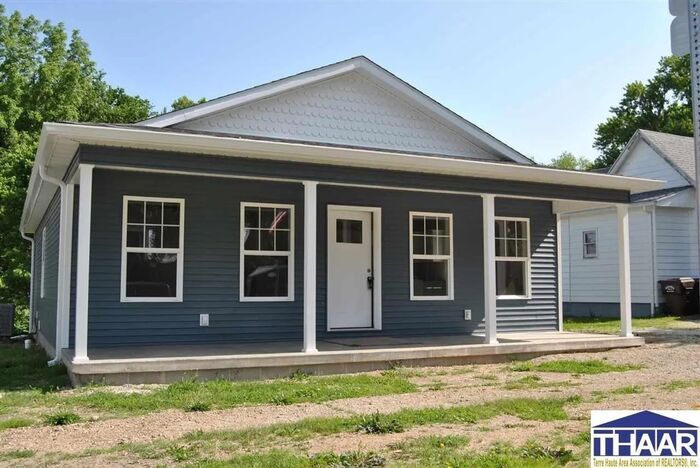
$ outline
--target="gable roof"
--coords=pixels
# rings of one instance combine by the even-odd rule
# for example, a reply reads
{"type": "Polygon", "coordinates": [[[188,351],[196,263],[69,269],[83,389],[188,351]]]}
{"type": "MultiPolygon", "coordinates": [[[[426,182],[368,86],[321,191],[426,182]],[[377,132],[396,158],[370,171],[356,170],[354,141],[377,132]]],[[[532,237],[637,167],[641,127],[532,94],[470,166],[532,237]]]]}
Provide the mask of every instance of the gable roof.
{"type": "Polygon", "coordinates": [[[636,131],[623,150],[621,154],[610,169],[611,174],[616,173],[622,166],[636,143],[641,140],[645,142],[661,157],[667,162],[687,180],[691,185],[695,186],[695,161],[694,138],[665,133],[641,129],[636,131]]]}
{"type": "Polygon", "coordinates": [[[649,411],[642,411],[612,421],[594,426],[594,428],[650,428],[654,427],[663,428],[694,428],[696,426],[671,418],[649,411]]]}
{"type": "Polygon", "coordinates": [[[409,104],[477,145],[503,159],[529,165],[537,165],[534,161],[499,140],[370,60],[362,55],[353,58],[304,72],[224,96],[184,109],[163,114],[137,123],[143,126],[161,128],[170,127],[201,118],[263,99],[353,72],[357,72],[391,93],[406,100],[409,104]]]}

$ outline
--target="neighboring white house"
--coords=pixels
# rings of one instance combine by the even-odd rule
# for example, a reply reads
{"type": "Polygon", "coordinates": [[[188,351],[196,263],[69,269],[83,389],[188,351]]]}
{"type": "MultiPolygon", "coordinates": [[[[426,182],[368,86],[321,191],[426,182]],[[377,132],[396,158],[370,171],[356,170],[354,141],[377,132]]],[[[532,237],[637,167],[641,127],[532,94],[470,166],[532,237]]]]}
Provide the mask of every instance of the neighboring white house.
{"type": "MultiPolygon", "coordinates": [[[[633,195],[633,203],[630,207],[630,244],[633,315],[646,316],[658,313],[663,303],[663,296],[658,286],[659,280],[677,277],[698,277],[698,254],[695,191],[694,147],[692,138],[644,130],[639,130],[634,134],[613,166],[609,170],[610,174],[651,178],[666,181],[665,187],[661,190],[633,195]]],[[[615,210],[610,209],[594,209],[561,216],[564,312],[571,316],[617,316],[619,303],[617,230],[615,210]]]]}

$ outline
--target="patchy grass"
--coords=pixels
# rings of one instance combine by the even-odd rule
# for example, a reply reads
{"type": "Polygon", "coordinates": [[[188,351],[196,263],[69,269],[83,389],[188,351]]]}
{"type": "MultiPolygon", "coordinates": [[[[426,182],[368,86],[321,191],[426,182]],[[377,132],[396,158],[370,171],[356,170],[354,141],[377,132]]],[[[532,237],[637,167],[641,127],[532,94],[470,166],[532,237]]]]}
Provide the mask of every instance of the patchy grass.
{"type": "Polygon", "coordinates": [[[567,387],[577,385],[568,381],[552,382],[546,382],[542,381],[542,378],[536,375],[529,375],[507,382],[502,387],[507,390],[523,390],[545,388],[556,388],[567,387]]]}
{"type": "Polygon", "coordinates": [[[44,420],[47,425],[54,426],[61,426],[73,424],[78,422],[81,420],[80,416],[74,413],[66,412],[68,413],[59,413],[45,416],[44,420]]]}
{"type": "Polygon", "coordinates": [[[14,460],[32,458],[35,454],[35,452],[31,450],[14,450],[12,451],[0,452],[0,462],[14,460]]]}
{"type": "Polygon", "coordinates": [[[17,417],[13,417],[5,420],[0,420],[0,430],[17,428],[30,426],[34,424],[33,420],[27,418],[17,417]]]}
{"type": "Polygon", "coordinates": [[[540,363],[526,362],[522,362],[516,363],[511,366],[510,370],[517,372],[526,372],[530,371],[563,373],[578,374],[598,374],[612,372],[623,372],[640,369],[644,366],[639,365],[625,364],[613,364],[600,360],[554,360],[540,363]]]}
{"type": "MultiPolygon", "coordinates": [[[[289,378],[264,381],[236,382],[221,380],[203,382],[185,381],[158,388],[148,392],[119,393],[106,386],[92,385],[70,392],[58,392],[68,387],[68,380],[64,369],[60,367],[46,367],[46,356],[38,349],[27,351],[16,345],[0,345],[0,373],[4,374],[0,382],[0,414],[14,415],[19,409],[30,408],[40,413],[42,409],[50,411],[98,414],[108,417],[125,417],[169,409],[184,409],[190,411],[205,411],[209,409],[224,409],[244,405],[267,404],[290,404],[308,402],[320,402],[338,399],[416,392],[419,387],[399,373],[345,375],[324,377],[316,377],[297,371],[289,378]]],[[[11,427],[12,422],[0,422],[0,429],[11,427]]]]}
{"type": "Polygon", "coordinates": [[[665,384],[661,386],[662,389],[671,391],[689,388],[700,387],[700,379],[692,379],[690,380],[675,380],[665,384]]]}
{"type": "Polygon", "coordinates": [[[400,422],[397,419],[388,417],[380,414],[377,412],[371,415],[363,417],[358,425],[358,431],[369,434],[377,434],[396,433],[403,432],[404,428],[400,422]]]}
{"type": "MultiPolygon", "coordinates": [[[[591,317],[569,317],[564,319],[564,330],[567,331],[587,333],[601,333],[614,334],[619,332],[621,328],[620,320],[613,318],[591,317]]],[[[655,328],[668,329],[699,328],[700,315],[680,317],[667,316],[648,318],[633,318],[632,323],[633,329],[655,328]]]]}
{"type": "Polygon", "coordinates": [[[61,366],[48,367],[47,363],[48,359],[43,350],[36,346],[29,350],[25,350],[23,346],[16,344],[0,344],[0,373],[4,376],[0,380],[0,393],[13,391],[30,390],[41,392],[48,392],[69,387],[69,382],[65,367],[61,366]]]}
{"type": "Polygon", "coordinates": [[[478,453],[468,450],[468,439],[464,437],[455,437],[427,436],[393,446],[398,452],[397,457],[403,462],[411,465],[424,466],[448,466],[509,467],[553,467],[564,466],[574,459],[573,452],[564,448],[554,449],[542,446],[535,443],[529,443],[522,447],[515,448],[509,445],[499,444],[484,452],[478,453]]]}

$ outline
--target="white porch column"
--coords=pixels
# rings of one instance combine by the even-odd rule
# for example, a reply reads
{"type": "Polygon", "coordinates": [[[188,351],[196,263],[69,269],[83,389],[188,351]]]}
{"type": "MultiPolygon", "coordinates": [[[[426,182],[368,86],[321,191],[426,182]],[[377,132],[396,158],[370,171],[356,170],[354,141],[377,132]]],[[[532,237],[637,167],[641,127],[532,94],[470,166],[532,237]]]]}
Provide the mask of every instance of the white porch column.
{"type": "Polygon", "coordinates": [[[632,337],[632,318],[631,295],[630,266],[629,235],[629,226],[628,205],[621,204],[616,206],[617,210],[619,275],[620,303],[621,329],[620,336],[627,337],[632,337]]]}
{"type": "Polygon", "coordinates": [[[557,302],[558,324],[558,331],[563,333],[563,283],[562,260],[561,225],[562,227],[561,217],[561,213],[556,213],[556,239],[557,271],[557,302]]]}
{"type": "Polygon", "coordinates": [[[304,313],[303,332],[303,352],[308,353],[317,352],[316,345],[316,283],[317,279],[316,270],[317,228],[317,182],[311,181],[304,181],[304,282],[304,290],[303,309],[304,313]]]}
{"type": "Polygon", "coordinates": [[[73,362],[78,363],[88,361],[87,349],[88,331],[89,270],[90,254],[91,220],[92,180],[94,165],[81,164],[79,168],[79,198],[78,231],[77,271],[76,288],[76,313],[75,336],[75,353],[73,362]]]}
{"type": "Polygon", "coordinates": [[[61,208],[61,225],[59,261],[61,270],[59,277],[61,281],[60,287],[62,291],[61,298],[60,313],[57,325],[57,332],[59,335],[61,347],[69,347],[70,307],[71,285],[72,253],[73,223],[73,217],[74,195],[75,184],[71,183],[67,183],[64,190],[64,197],[61,208]]]}
{"type": "Polygon", "coordinates": [[[490,194],[482,195],[483,213],[483,239],[484,261],[484,300],[485,322],[485,344],[497,344],[496,303],[496,273],[495,250],[495,196],[490,194]]]}

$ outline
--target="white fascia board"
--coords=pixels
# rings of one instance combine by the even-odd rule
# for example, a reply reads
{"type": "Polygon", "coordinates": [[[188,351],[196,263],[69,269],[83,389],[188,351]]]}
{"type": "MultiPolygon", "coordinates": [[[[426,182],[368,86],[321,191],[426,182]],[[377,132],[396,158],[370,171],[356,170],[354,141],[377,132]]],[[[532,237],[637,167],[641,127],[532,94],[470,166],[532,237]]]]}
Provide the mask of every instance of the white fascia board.
{"type": "MultiPolygon", "coordinates": [[[[43,127],[37,159],[37,164],[45,163],[51,166],[51,155],[43,142],[64,139],[75,144],[122,147],[247,158],[251,158],[374,169],[378,169],[481,178],[620,190],[632,192],[641,192],[660,189],[664,182],[654,180],[583,172],[567,171],[543,167],[439,157],[361,149],[333,147],[296,143],[246,139],[196,134],[169,132],[145,128],[125,128],[96,126],[85,124],[46,123],[43,127]]],[[[32,212],[32,200],[36,200],[41,185],[35,169],[30,182],[23,217],[23,227],[32,212]]],[[[63,162],[64,167],[50,167],[52,173],[61,178],[69,163],[63,162]]]]}

